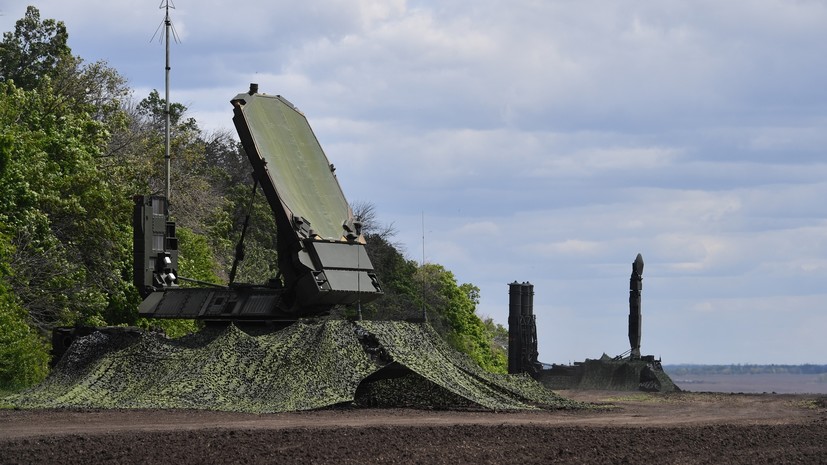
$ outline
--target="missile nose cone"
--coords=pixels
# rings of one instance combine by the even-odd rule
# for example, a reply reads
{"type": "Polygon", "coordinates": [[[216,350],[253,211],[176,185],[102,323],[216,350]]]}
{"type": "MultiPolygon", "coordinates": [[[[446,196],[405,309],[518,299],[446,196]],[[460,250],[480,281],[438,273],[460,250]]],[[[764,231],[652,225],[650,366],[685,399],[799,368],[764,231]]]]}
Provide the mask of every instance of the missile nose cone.
{"type": "Polygon", "coordinates": [[[638,253],[634,262],[633,263],[633,271],[639,275],[642,275],[644,266],[642,255],[638,253]]]}

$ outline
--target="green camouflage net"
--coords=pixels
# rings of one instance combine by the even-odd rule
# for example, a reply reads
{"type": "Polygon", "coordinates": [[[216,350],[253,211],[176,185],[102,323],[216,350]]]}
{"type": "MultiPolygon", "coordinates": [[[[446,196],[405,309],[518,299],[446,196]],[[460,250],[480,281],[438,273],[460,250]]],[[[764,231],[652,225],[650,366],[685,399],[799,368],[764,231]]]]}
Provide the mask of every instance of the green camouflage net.
{"type": "Polygon", "coordinates": [[[201,409],[263,413],[309,410],[341,405],[368,406],[398,406],[424,408],[461,408],[502,410],[576,407],[575,403],[561,398],[525,376],[495,375],[484,371],[466,356],[450,348],[428,325],[394,321],[300,321],[282,330],[248,334],[234,326],[207,330],[174,341],[152,333],[108,334],[98,332],[75,341],[48,379],[34,388],[6,399],[7,403],[19,408],[158,408],[201,409]]]}

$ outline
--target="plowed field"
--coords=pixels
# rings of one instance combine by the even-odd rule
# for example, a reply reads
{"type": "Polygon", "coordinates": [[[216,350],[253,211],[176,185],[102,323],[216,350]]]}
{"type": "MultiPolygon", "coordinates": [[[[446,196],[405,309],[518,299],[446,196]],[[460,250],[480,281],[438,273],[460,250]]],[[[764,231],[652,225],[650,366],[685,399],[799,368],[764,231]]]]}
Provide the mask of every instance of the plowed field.
{"type": "Polygon", "coordinates": [[[210,463],[311,464],[431,463],[435,464],[646,463],[827,463],[827,397],[811,395],[760,395],[696,393],[649,394],[621,392],[569,391],[562,395],[596,405],[594,409],[527,412],[485,412],[390,409],[338,409],[293,413],[260,415],[189,410],[0,410],[0,464],[61,463],[169,463],[177,465],[210,463]]]}

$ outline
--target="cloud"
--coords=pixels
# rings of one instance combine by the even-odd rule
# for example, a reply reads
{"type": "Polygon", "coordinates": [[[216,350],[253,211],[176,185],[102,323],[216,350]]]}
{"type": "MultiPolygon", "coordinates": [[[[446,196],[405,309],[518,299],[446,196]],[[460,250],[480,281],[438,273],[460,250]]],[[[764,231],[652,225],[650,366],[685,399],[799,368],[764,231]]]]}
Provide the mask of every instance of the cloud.
{"type": "Polygon", "coordinates": [[[645,171],[664,167],[673,163],[679,151],[675,149],[652,147],[634,147],[628,148],[606,147],[584,148],[576,153],[550,157],[537,163],[538,167],[531,172],[536,176],[566,177],[577,176],[590,176],[610,175],[621,176],[625,173],[645,171]]]}
{"type": "Polygon", "coordinates": [[[589,241],[578,239],[568,239],[563,241],[548,243],[526,249],[526,252],[549,256],[565,256],[569,255],[580,256],[593,256],[600,252],[605,245],[595,241],[589,241]]]}

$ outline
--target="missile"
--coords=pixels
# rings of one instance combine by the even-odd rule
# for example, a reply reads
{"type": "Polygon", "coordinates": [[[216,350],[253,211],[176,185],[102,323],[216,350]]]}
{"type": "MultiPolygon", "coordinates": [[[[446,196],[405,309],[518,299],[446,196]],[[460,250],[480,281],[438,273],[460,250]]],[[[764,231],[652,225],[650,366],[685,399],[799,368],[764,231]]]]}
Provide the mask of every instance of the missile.
{"type": "Polygon", "coordinates": [[[628,335],[631,348],[630,353],[631,358],[636,359],[640,359],[641,323],[642,318],[641,311],[641,303],[642,277],[644,265],[643,259],[641,254],[637,254],[636,260],[632,263],[632,272],[630,280],[629,313],[628,323],[629,321],[628,335]]]}

